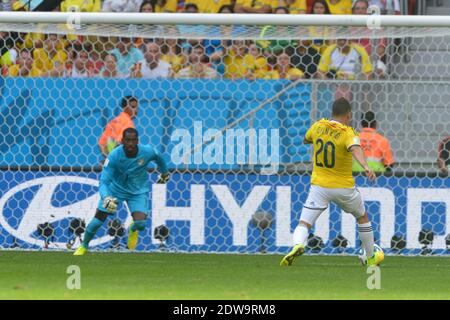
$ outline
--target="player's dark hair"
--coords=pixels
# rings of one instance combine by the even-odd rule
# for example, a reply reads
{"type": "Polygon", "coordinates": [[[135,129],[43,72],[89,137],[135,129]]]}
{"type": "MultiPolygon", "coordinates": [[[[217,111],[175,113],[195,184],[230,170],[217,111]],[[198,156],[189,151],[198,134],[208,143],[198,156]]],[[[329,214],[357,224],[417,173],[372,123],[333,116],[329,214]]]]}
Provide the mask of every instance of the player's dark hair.
{"type": "Polygon", "coordinates": [[[329,8],[328,3],[327,4],[326,0],[316,0],[311,4],[310,14],[314,14],[314,11],[313,11],[316,4],[317,3],[319,3],[323,5],[325,9],[324,15],[325,14],[331,14],[331,12],[329,8]]]}
{"type": "Polygon", "coordinates": [[[228,10],[232,13],[234,13],[234,7],[231,5],[224,5],[222,6],[221,6],[218,12],[218,13],[222,13],[223,11],[228,10]]]}
{"type": "Polygon", "coordinates": [[[123,132],[122,138],[125,138],[126,134],[135,134],[138,139],[139,136],[138,131],[134,128],[130,127],[126,129],[123,132]]]}
{"type": "Polygon", "coordinates": [[[356,5],[356,4],[360,2],[364,3],[367,7],[368,9],[370,5],[368,0],[357,0],[353,2],[352,7],[352,12],[353,12],[356,5]]]}
{"type": "Polygon", "coordinates": [[[350,111],[351,113],[351,107],[350,103],[346,99],[342,97],[334,101],[332,108],[332,116],[340,116],[347,115],[350,111]]]}
{"type": "Polygon", "coordinates": [[[146,0],[145,0],[141,3],[140,7],[139,12],[142,12],[142,10],[145,5],[150,4],[151,7],[153,12],[155,11],[155,7],[156,1],[146,0]]]}
{"type": "Polygon", "coordinates": [[[284,12],[285,14],[289,14],[290,12],[289,8],[282,6],[278,7],[273,10],[273,13],[275,13],[279,10],[285,11],[284,12]]]}
{"type": "Polygon", "coordinates": [[[193,3],[189,3],[185,4],[184,10],[185,12],[189,10],[187,9],[194,8],[198,13],[198,9],[199,10],[197,5],[193,3]]]}
{"type": "Polygon", "coordinates": [[[370,111],[369,111],[362,115],[361,120],[361,126],[364,128],[368,128],[366,127],[372,128],[376,128],[376,123],[375,116],[374,112],[370,111]]]}
{"type": "Polygon", "coordinates": [[[121,104],[123,110],[130,102],[138,102],[137,98],[130,95],[123,97],[121,104]]]}

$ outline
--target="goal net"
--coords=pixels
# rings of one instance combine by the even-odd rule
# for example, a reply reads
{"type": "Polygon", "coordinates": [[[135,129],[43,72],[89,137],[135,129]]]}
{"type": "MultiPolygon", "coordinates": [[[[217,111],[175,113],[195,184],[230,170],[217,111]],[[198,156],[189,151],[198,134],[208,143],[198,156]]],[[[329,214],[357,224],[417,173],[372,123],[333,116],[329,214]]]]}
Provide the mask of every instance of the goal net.
{"type": "MultiPolygon", "coordinates": [[[[354,175],[373,226],[376,243],[391,254],[448,254],[450,245],[450,180],[448,176],[450,143],[450,49],[450,24],[447,17],[428,17],[272,15],[100,14],[78,13],[0,13],[1,78],[0,137],[0,249],[55,249],[70,250],[78,246],[86,225],[94,216],[98,201],[98,181],[108,145],[100,147],[99,140],[107,124],[122,112],[123,102],[131,96],[138,101],[138,112],[133,121],[140,134],[140,142],[156,147],[168,162],[172,177],[166,185],[155,183],[158,172],[150,168],[149,216],[146,230],[140,234],[137,251],[240,253],[286,253],[292,245],[292,233],[299,220],[302,207],[307,195],[314,156],[309,146],[303,144],[304,133],[315,120],[330,116],[332,102],[340,96],[349,99],[353,109],[352,127],[365,134],[364,147],[369,161],[378,174],[376,182],[370,183],[355,164],[354,175]]],[[[311,230],[307,252],[325,254],[356,254],[360,248],[354,217],[331,204],[311,230]]],[[[123,205],[115,215],[108,218],[91,244],[93,250],[126,250],[126,231],[131,222],[128,206],[123,205]]]]}

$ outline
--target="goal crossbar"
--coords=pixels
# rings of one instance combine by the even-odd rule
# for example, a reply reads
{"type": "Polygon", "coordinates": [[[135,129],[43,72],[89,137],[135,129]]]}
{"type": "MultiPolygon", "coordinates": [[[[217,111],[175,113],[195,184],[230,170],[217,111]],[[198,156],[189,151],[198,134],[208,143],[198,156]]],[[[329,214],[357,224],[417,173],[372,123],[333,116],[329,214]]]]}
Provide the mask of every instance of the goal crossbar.
{"type": "Polygon", "coordinates": [[[296,26],[351,26],[370,27],[374,26],[389,27],[419,27],[450,28],[450,16],[436,16],[360,15],[285,15],[263,14],[196,14],[174,13],[112,13],[64,12],[0,12],[0,23],[41,23],[64,24],[76,17],[81,24],[115,24],[160,25],[251,25],[258,26],[273,25],[296,26]]]}

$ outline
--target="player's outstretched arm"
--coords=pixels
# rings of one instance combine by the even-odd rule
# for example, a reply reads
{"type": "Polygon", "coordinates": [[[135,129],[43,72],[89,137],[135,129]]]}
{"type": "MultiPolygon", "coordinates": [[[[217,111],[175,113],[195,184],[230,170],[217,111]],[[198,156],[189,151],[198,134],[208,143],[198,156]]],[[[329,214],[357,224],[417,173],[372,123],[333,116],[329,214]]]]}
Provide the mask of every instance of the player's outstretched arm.
{"type": "Polygon", "coordinates": [[[366,161],[363,150],[362,149],[359,145],[355,145],[350,147],[350,151],[352,154],[354,158],[364,169],[366,174],[370,181],[374,181],[376,179],[376,175],[374,173],[369,167],[366,161]]]}

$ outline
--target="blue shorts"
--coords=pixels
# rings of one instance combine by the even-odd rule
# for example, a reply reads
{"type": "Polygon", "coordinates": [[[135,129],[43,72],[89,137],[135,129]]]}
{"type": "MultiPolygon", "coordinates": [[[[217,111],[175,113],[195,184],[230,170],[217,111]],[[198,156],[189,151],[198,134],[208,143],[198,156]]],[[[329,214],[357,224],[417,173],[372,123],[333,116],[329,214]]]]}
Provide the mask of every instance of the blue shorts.
{"type": "MultiPolygon", "coordinates": [[[[149,211],[149,194],[147,193],[143,193],[145,194],[134,195],[127,198],[123,198],[112,195],[110,196],[116,197],[118,200],[118,209],[120,205],[120,204],[125,201],[126,202],[129,209],[130,213],[139,212],[141,212],[147,215],[148,215],[149,211]]],[[[97,209],[104,212],[108,212],[107,211],[103,206],[103,201],[100,197],[97,209]]]]}

